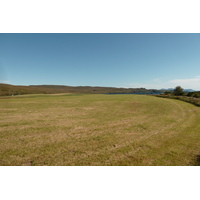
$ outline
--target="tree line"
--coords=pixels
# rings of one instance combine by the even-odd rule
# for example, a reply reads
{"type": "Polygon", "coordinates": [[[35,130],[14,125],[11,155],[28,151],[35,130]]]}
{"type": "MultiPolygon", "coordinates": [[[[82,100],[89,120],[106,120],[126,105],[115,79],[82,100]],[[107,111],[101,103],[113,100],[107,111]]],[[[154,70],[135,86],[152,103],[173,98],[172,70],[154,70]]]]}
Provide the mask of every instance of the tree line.
{"type": "Polygon", "coordinates": [[[181,96],[185,96],[197,98],[200,98],[200,91],[189,92],[185,92],[183,88],[181,86],[177,86],[173,91],[165,91],[164,94],[167,95],[181,96]]]}

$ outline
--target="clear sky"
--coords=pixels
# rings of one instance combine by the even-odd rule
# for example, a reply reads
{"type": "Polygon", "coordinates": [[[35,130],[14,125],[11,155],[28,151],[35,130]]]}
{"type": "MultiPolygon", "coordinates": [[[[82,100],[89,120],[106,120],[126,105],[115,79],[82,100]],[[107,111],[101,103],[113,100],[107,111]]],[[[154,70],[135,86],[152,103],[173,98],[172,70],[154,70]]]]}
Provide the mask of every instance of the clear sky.
{"type": "Polygon", "coordinates": [[[105,86],[133,88],[140,87],[160,89],[161,88],[173,88],[179,85],[186,89],[191,89],[200,90],[200,34],[147,34],[149,33],[139,34],[135,33],[131,34],[118,34],[114,33],[106,34],[80,34],[82,33],[74,34],[16,34],[0,34],[0,82],[17,85],[34,85],[47,84],[58,85],[81,86],[105,86]]]}

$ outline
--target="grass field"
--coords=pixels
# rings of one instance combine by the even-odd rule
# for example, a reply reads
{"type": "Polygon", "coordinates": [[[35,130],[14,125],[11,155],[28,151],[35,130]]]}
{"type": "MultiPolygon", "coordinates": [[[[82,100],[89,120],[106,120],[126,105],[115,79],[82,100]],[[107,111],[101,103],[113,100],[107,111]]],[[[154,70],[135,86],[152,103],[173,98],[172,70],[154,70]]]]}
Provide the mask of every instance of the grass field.
{"type": "Polygon", "coordinates": [[[139,166],[160,165],[170,166],[191,165],[200,165],[200,108],[188,103],[178,100],[158,98],[153,96],[137,95],[89,95],[63,94],[61,95],[30,95],[15,97],[7,99],[1,98],[0,101],[0,165],[22,165],[26,166],[33,165],[68,165],[102,165],[135,165],[139,166]]]}

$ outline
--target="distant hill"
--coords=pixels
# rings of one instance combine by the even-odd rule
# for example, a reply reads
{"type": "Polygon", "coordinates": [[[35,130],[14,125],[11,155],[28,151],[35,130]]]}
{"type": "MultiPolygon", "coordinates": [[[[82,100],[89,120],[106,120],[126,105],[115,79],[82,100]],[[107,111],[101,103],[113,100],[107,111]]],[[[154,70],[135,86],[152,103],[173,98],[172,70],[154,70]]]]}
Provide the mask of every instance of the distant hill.
{"type": "Polygon", "coordinates": [[[166,91],[170,91],[174,90],[174,88],[170,88],[166,89],[167,88],[162,88],[159,90],[166,91]]]}
{"type": "Polygon", "coordinates": [[[5,84],[1,84],[0,82],[0,96],[10,96],[14,95],[33,94],[46,94],[67,93],[75,93],[96,94],[158,94],[162,92],[161,90],[152,89],[138,88],[125,88],[105,87],[101,87],[81,86],[74,87],[74,86],[54,85],[40,85],[20,86],[5,84]]]}
{"type": "MultiPolygon", "coordinates": [[[[175,89],[173,88],[169,88],[167,89],[163,88],[159,90],[164,91],[173,91],[175,89]]],[[[196,90],[190,89],[182,89],[186,92],[194,92],[196,90]]]]}
{"type": "Polygon", "coordinates": [[[185,92],[194,92],[196,90],[190,89],[184,89],[185,92]]]}

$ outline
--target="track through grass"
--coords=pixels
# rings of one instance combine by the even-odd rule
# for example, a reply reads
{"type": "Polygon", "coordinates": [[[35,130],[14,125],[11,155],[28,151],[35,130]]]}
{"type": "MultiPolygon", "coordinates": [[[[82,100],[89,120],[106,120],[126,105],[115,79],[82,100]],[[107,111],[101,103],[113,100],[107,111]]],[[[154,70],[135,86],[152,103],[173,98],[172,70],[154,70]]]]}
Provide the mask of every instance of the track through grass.
{"type": "Polygon", "coordinates": [[[199,165],[200,147],[200,108],[188,103],[171,99],[164,99],[151,96],[139,95],[88,95],[65,94],[61,95],[31,95],[21,98],[0,99],[0,165],[108,165],[137,165],[141,166],[156,165],[199,165]]]}

